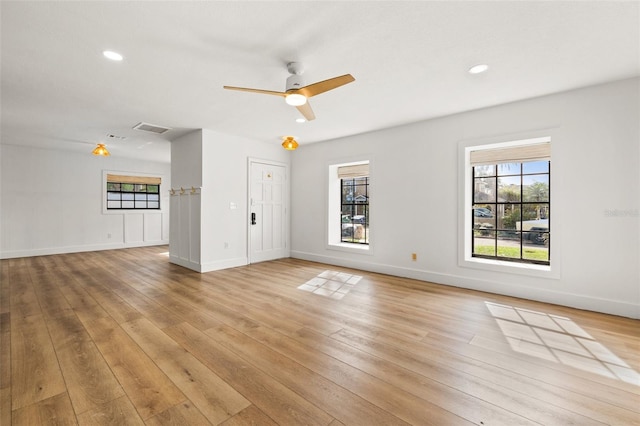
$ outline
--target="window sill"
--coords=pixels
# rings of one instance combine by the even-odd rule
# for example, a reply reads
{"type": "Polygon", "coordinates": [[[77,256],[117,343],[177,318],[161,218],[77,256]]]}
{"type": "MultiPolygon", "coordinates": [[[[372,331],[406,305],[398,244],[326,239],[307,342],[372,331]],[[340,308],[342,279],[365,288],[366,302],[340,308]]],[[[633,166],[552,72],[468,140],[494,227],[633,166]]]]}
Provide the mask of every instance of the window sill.
{"type": "Polygon", "coordinates": [[[157,209],[108,209],[104,208],[101,214],[110,215],[118,215],[141,214],[161,214],[166,212],[163,208],[157,209]]]}
{"type": "Polygon", "coordinates": [[[369,245],[349,243],[327,243],[327,249],[345,252],[361,254],[372,255],[372,249],[370,243],[369,245]]]}
{"type": "Polygon", "coordinates": [[[469,268],[498,272],[515,274],[555,279],[559,279],[560,275],[556,268],[552,269],[550,265],[530,264],[496,260],[473,257],[469,257],[459,261],[459,266],[469,268]]]}

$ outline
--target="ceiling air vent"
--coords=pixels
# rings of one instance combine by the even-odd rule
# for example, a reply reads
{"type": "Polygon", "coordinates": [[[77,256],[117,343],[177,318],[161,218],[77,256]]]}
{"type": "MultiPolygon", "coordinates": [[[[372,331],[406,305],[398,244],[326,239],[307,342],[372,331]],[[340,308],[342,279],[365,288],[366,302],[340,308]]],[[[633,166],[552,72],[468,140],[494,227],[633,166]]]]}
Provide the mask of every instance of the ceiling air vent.
{"type": "Polygon", "coordinates": [[[142,122],[141,122],[136,125],[132,128],[135,129],[150,132],[157,134],[162,134],[172,129],[168,128],[151,124],[142,122]]]}

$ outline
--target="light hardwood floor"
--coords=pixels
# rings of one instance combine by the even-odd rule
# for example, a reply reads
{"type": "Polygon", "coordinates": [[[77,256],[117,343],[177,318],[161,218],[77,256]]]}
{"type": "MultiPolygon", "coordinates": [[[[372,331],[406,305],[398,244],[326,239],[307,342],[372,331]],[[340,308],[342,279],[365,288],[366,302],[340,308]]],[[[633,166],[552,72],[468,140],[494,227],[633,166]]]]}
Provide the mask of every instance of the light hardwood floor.
{"type": "Polygon", "coordinates": [[[542,424],[547,425],[640,424],[640,321],[287,258],[213,273],[199,274],[168,263],[167,247],[145,248],[1,260],[0,421],[2,425],[74,424],[293,425],[501,425],[542,424]]]}

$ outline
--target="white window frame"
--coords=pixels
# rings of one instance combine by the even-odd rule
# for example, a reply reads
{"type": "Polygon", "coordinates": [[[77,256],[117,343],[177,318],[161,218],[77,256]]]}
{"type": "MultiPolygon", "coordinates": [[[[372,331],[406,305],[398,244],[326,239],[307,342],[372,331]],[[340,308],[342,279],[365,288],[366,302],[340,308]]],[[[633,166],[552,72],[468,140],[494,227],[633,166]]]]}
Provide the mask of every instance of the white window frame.
{"type": "MultiPolygon", "coordinates": [[[[552,208],[552,220],[554,224],[550,244],[550,265],[543,265],[481,258],[472,256],[471,229],[473,225],[471,212],[473,191],[472,176],[472,167],[470,161],[470,153],[475,150],[482,149],[495,149],[549,142],[553,153],[554,130],[546,130],[539,132],[516,136],[488,138],[479,140],[465,140],[459,142],[458,151],[459,166],[458,171],[459,204],[458,213],[458,266],[463,267],[498,272],[502,272],[548,278],[559,279],[561,274],[561,259],[559,255],[561,246],[560,227],[561,208],[556,195],[558,191],[554,189],[550,191],[550,204],[552,208]]],[[[554,163],[552,154],[552,168],[554,163]]]]}
{"type": "MultiPolygon", "coordinates": [[[[326,249],[361,254],[372,255],[374,243],[370,235],[368,244],[350,243],[341,241],[341,182],[338,176],[338,167],[365,164],[369,164],[369,187],[372,188],[373,184],[373,162],[371,158],[367,159],[361,158],[357,160],[344,160],[332,162],[327,165],[327,206],[326,210],[327,214],[326,221],[327,226],[326,233],[326,249]]],[[[369,229],[373,228],[373,221],[369,217],[369,229]]],[[[373,218],[372,211],[372,205],[369,203],[369,213],[373,218]]]]}

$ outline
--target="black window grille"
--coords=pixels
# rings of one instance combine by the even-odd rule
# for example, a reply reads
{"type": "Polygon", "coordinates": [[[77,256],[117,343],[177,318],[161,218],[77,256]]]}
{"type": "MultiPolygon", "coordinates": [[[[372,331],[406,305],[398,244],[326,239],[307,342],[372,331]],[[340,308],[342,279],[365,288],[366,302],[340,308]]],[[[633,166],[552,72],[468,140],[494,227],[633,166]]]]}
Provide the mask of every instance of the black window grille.
{"type": "Polygon", "coordinates": [[[160,184],[143,184],[115,182],[107,181],[107,210],[130,209],[160,209],[160,184]]]}
{"type": "Polygon", "coordinates": [[[368,176],[363,177],[347,178],[341,179],[341,242],[361,244],[369,244],[369,199],[370,195],[369,180],[368,176]]]}
{"type": "Polygon", "coordinates": [[[473,167],[472,228],[472,256],[476,257],[546,265],[550,265],[550,238],[551,234],[550,197],[550,161],[541,161],[519,162],[487,165],[477,165],[473,167]]]}

